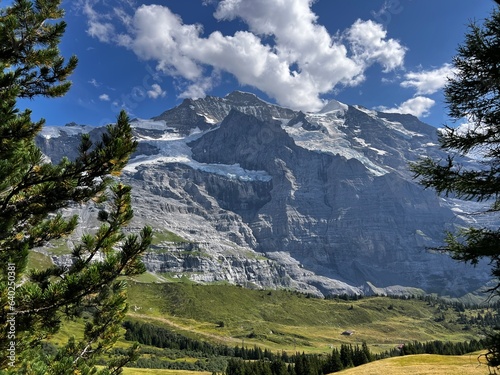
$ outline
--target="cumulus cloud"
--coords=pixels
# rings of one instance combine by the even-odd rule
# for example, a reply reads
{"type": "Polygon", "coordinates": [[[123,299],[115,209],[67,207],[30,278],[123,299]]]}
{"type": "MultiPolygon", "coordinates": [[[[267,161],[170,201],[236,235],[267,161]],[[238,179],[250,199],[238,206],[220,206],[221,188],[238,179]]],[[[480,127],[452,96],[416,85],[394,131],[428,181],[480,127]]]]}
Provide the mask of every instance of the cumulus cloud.
{"type": "Polygon", "coordinates": [[[147,94],[149,98],[156,99],[160,97],[165,97],[166,95],[166,91],[163,90],[159,84],[153,84],[151,87],[151,89],[147,91],[147,94]]]}
{"type": "Polygon", "coordinates": [[[89,0],[84,0],[89,7],[85,12],[88,18],[88,33],[103,42],[112,42],[132,50],[140,59],[156,61],[157,69],[165,73],[187,81],[187,87],[181,95],[202,96],[216,84],[209,72],[214,70],[230,73],[242,84],[253,86],[274,98],[278,103],[295,109],[318,110],[324,105],[321,95],[332,91],[337,87],[358,85],[365,79],[364,71],[373,64],[379,64],[384,72],[389,72],[402,66],[406,49],[396,40],[388,38],[383,26],[375,22],[358,20],[349,28],[343,32],[333,35],[323,26],[318,23],[318,16],[311,10],[312,0],[290,0],[286,1],[270,0],[223,0],[218,2],[214,17],[220,22],[237,19],[241,20],[248,26],[248,30],[241,30],[227,36],[218,31],[203,37],[203,26],[198,24],[185,24],[180,16],[173,13],[168,7],[160,5],[144,5],[132,10],[130,17],[122,11],[109,13],[107,17],[114,17],[115,23],[120,23],[120,30],[109,23],[109,19],[94,11],[89,0]]]}
{"type": "Polygon", "coordinates": [[[382,25],[370,20],[366,21],[362,21],[358,19],[347,31],[347,39],[351,42],[351,47],[354,52],[354,58],[362,63],[369,65],[374,62],[381,64],[384,68],[384,72],[388,72],[398,67],[402,66],[404,59],[406,48],[399,44],[399,42],[393,39],[386,40],[386,33],[382,25]]]}
{"type": "Polygon", "coordinates": [[[401,82],[401,86],[407,88],[415,88],[417,95],[422,95],[432,94],[442,89],[446,85],[448,78],[453,76],[455,74],[455,70],[451,64],[446,63],[440,68],[433,70],[405,73],[405,80],[401,82]]]}
{"type": "Polygon", "coordinates": [[[406,88],[412,88],[416,90],[415,96],[395,107],[390,107],[381,106],[375,109],[385,112],[396,113],[405,113],[414,115],[418,117],[425,117],[429,115],[431,107],[435,105],[435,100],[422,95],[428,95],[433,94],[440,90],[446,85],[448,78],[453,77],[455,70],[451,64],[445,63],[442,67],[435,69],[427,70],[423,70],[416,72],[409,72],[404,75],[404,79],[399,85],[406,88]]]}
{"type": "Polygon", "coordinates": [[[109,101],[110,99],[110,98],[108,94],[101,94],[99,97],[100,100],[103,101],[109,101]]]}
{"type": "Polygon", "coordinates": [[[381,112],[394,113],[398,113],[409,114],[413,115],[417,117],[425,117],[429,115],[430,108],[435,104],[434,100],[427,97],[417,96],[402,103],[396,107],[390,108],[382,106],[375,108],[381,112]]]}
{"type": "Polygon", "coordinates": [[[207,92],[208,92],[216,85],[220,82],[220,72],[216,70],[209,76],[201,78],[193,82],[191,82],[185,87],[181,87],[177,88],[182,92],[179,94],[179,98],[187,98],[196,99],[205,97],[207,92]]]}

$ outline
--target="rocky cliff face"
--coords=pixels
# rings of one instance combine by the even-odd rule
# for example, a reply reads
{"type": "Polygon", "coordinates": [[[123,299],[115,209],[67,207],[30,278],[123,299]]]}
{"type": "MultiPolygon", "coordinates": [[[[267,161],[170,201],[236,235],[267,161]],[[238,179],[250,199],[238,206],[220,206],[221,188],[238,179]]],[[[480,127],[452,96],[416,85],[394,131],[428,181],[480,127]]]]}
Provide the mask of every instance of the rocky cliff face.
{"type": "MultiPolygon", "coordinates": [[[[161,244],[145,257],[146,265],[152,271],[186,275],[197,281],[225,281],[260,287],[284,287],[298,289],[316,294],[369,293],[373,290],[400,291],[411,288],[452,295],[461,295],[479,288],[487,282],[487,272],[454,262],[448,256],[430,251],[427,247],[440,245],[444,231],[466,224],[466,217],[458,215],[467,209],[467,202],[440,199],[431,191],[425,191],[412,180],[406,164],[422,155],[440,156],[435,129],[412,116],[379,113],[333,101],[318,113],[305,114],[269,104],[250,94],[235,92],[224,98],[209,97],[198,100],[189,100],[151,120],[136,120],[134,126],[140,147],[127,167],[123,179],[134,187],[135,225],[150,224],[159,232],[167,229],[200,246],[196,252],[172,249],[171,244],[161,244]]],[[[39,141],[42,149],[53,160],[58,160],[64,152],[70,158],[77,132],[74,126],[66,129],[46,128],[39,141]]]]}

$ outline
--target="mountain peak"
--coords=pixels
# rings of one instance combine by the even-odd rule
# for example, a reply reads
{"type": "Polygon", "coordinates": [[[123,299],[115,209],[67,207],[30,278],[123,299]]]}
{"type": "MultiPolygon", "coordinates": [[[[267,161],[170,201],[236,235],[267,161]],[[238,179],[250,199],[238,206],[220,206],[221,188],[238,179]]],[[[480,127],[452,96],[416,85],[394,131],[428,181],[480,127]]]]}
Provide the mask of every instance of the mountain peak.
{"type": "MultiPolygon", "coordinates": [[[[123,176],[134,190],[135,223],[146,223],[161,232],[168,222],[169,230],[201,245],[198,252],[178,251],[153,255],[145,260],[149,270],[184,275],[198,281],[225,281],[263,287],[295,288],[321,295],[365,292],[358,286],[370,283],[389,292],[398,286],[423,289],[427,292],[459,296],[478,289],[488,281],[490,274],[483,268],[470,268],[456,263],[445,254],[424,251],[441,245],[443,233],[455,226],[471,226],[467,213],[478,209],[474,203],[442,198],[418,185],[408,169],[408,163],[425,154],[439,160],[445,157],[436,140],[436,129],[408,115],[386,114],[331,101],[318,113],[305,114],[261,101],[253,94],[236,91],[223,98],[211,96],[195,100],[187,99],[180,105],[165,112],[154,120],[139,120],[133,123],[140,144],[123,176]],[[252,264],[253,259],[269,258],[252,264]]],[[[56,163],[65,156],[71,159],[78,157],[81,128],[77,126],[45,128],[36,141],[44,154],[56,163]]],[[[95,128],[91,139],[98,139],[105,128],[95,128]]],[[[90,228],[94,223],[82,223],[90,228]]]]}
{"type": "Polygon", "coordinates": [[[345,111],[348,109],[348,105],[347,105],[336,100],[332,99],[318,112],[321,113],[326,113],[341,110],[345,111]]]}
{"type": "Polygon", "coordinates": [[[240,91],[234,91],[225,96],[225,99],[231,102],[236,102],[240,104],[241,105],[257,105],[268,104],[255,95],[256,94],[240,91]]]}

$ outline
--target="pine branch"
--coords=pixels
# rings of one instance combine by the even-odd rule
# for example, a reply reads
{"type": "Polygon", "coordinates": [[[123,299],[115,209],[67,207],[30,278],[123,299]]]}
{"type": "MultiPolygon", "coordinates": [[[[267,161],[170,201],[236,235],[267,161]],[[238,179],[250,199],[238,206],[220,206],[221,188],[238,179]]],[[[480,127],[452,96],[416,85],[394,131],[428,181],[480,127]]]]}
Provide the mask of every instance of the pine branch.
{"type": "MultiPolygon", "coordinates": [[[[98,218],[104,223],[94,237],[85,236],[73,252],[76,262],[70,267],[54,267],[26,274],[25,269],[30,249],[52,239],[71,233],[77,225],[77,217],[66,219],[59,214],[54,217],[49,216],[73,202],[104,201],[106,191],[114,176],[118,176],[136,147],[127,115],[122,110],[115,126],[109,125],[99,142],[93,145],[89,136],[82,136],[78,158],[74,161],[63,160],[57,165],[43,162],[43,156],[35,143],[35,136],[41,131],[44,121],[32,122],[30,110],[20,111],[16,107],[19,98],[43,96],[54,97],[65,94],[70,86],[68,77],[76,67],[77,61],[75,56],[66,61],[60,54],[58,46],[67,24],[56,20],[62,17],[61,0],[16,0],[4,9],[0,9],[0,263],[14,262],[16,272],[17,292],[24,297],[16,301],[16,318],[20,371],[37,366],[60,374],[72,372],[80,368],[86,373],[94,372],[95,356],[104,352],[115,343],[127,306],[122,284],[116,281],[120,275],[130,275],[145,271],[140,256],[150,246],[152,233],[150,228],[144,228],[139,236],[133,235],[126,237],[121,228],[132,219],[130,188],[122,185],[111,188],[115,196],[109,213],[101,211],[98,218]],[[61,316],[74,317],[81,313],[83,307],[95,309],[93,323],[87,327],[84,340],[78,342],[72,340],[53,358],[46,356],[33,346],[59,330],[61,316]],[[98,254],[103,254],[103,260],[96,259],[98,254]],[[46,22],[53,18],[57,22],[46,22]]],[[[108,373],[119,373],[119,369],[133,357],[132,350],[129,356],[118,358],[110,364],[108,373]]],[[[4,305],[0,313],[0,324],[5,326],[7,291],[0,287],[0,299],[4,305]]],[[[0,284],[5,285],[7,267],[0,267],[0,284]]],[[[0,337],[0,347],[5,344],[6,337],[0,337]]],[[[7,364],[2,356],[0,367],[7,364]]]]}

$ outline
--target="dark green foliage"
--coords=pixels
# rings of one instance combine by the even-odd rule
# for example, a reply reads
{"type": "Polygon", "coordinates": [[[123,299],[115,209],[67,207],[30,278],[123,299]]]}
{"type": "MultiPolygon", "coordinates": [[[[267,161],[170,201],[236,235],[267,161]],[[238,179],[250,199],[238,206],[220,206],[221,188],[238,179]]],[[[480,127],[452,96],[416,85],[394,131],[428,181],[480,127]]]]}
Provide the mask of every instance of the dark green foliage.
{"type": "Polygon", "coordinates": [[[328,373],[337,372],[343,370],[344,368],[341,358],[339,349],[333,349],[332,353],[328,355],[327,359],[324,364],[323,367],[323,373],[328,373]]]}
{"type": "MultiPolygon", "coordinates": [[[[131,219],[133,215],[130,203],[130,187],[113,182],[136,147],[127,115],[123,111],[118,117],[116,125],[109,125],[100,142],[92,144],[88,135],[82,137],[77,159],[73,161],[64,159],[57,165],[47,162],[33,141],[44,125],[44,120],[32,122],[29,109],[21,113],[16,107],[18,98],[55,97],[64,95],[72,84],[67,79],[76,67],[77,59],[71,56],[67,64],[57,48],[66,26],[60,19],[63,15],[59,0],[17,0],[0,11],[0,299],[2,306],[0,313],[0,345],[3,353],[15,342],[15,355],[10,358],[4,355],[0,356],[0,369],[7,369],[7,373],[46,374],[89,373],[94,367],[97,357],[112,347],[118,337],[120,325],[127,310],[125,283],[117,280],[117,276],[138,274],[145,270],[140,258],[151,242],[151,228],[144,228],[139,235],[125,235],[122,229],[131,219]],[[102,224],[95,234],[84,236],[80,244],[73,249],[73,265],[66,267],[56,267],[35,271],[26,269],[29,250],[72,233],[78,222],[78,217],[63,217],[60,209],[92,201],[101,203],[102,209],[98,217],[102,224]],[[85,311],[92,317],[86,322],[83,340],[71,340],[56,352],[43,350],[42,341],[58,331],[62,319],[80,316],[85,311]]],[[[101,374],[119,374],[123,365],[136,358],[136,348],[132,347],[130,351],[110,359],[101,374]]]]}
{"type": "MultiPolygon", "coordinates": [[[[441,132],[439,140],[442,148],[447,150],[449,154],[447,160],[441,161],[428,158],[415,163],[411,167],[416,176],[424,186],[434,188],[438,193],[449,194],[465,199],[488,202],[489,206],[488,212],[494,215],[500,212],[500,32],[500,10],[498,6],[482,26],[475,23],[470,25],[463,44],[459,47],[457,55],[453,61],[457,76],[450,78],[445,89],[445,95],[451,117],[457,119],[467,118],[469,124],[467,130],[447,127],[441,132]],[[472,168],[463,163],[461,158],[470,152],[474,152],[482,156],[482,167],[472,168]]],[[[497,281],[500,277],[500,228],[464,228],[456,233],[449,233],[446,238],[446,245],[440,249],[449,252],[454,259],[475,265],[483,258],[488,260],[492,267],[492,275],[497,281]]],[[[487,357],[490,365],[496,367],[500,364],[500,335],[493,333],[487,357]]],[[[500,284],[490,290],[499,292],[500,284]]]]}
{"type": "Polygon", "coordinates": [[[205,356],[218,356],[237,357],[248,360],[273,359],[275,356],[267,349],[263,350],[259,347],[255,346],[253,348],[239,347],[229,347],[225,345],[214,345],[208,342],[193,339],[176,333],[161,327],[148,323],[125,321],[122,326],[126,329],[125,339],[131,341],[136,341],[142,344],[153,346],[160,348],[176,349],[188,352],[192,355],[196,353],[201,353],[205,356]]]}
{"type": "Polygon", "coordinates": [[[422,343],[416,341],[405,344],[398,348],[376,355],[371,352],[367,344],[355,345],[342,344],[339,348],[334,348],[331,353],[322,355],[299,353],[290,355],[285,352],[275,354],[268,350],[263,350],[259,347],[255,346],[251,348],[237,346],[233,348],[223,345],[214,345],[207,342],[189,338],[161,327],[149,323],[125,321],[123,325],[127,330],[125,338],[131,340],[169,350],[178,350],[176,358],[186,357],[199,358],[194,365],[184,364],[159,359],[161,353],[147,352],[149,358],[141,358],[133,366],[140,367],[220,371],[220,364],[227,365],[225,375],[240,374],[266,374],[277,375],[326,374],[340,371],[347,368],[359,366],[380,359],[396,356],[415,354],[461,355],[481,350],[485,348],[485,342],[475,340],[457,343],[437,341],[422,343]],[[213,359],[219,357],[219,362],[213,359]]]}
{"type": "Polygon", "coordinates": [[[472,340],[468,342],[450,343],[452,342],[433,341],[424,343],[416,342],[405,343],[399,350],[400,355],[427,354],[452,355],[462,355],[478,351],[484,349],[486,343],[482,340],[472,340]]]}
{"type": "Polygon", "coordinates": [[[227,346],[215,346],[207,342],[192,339],[175,333],[166,329],[147,323],[125,321],[123,324],[126,330],[125,339],[131,341],[136,341],[142,344],[153,346],[160,348],[166,348],[197,352],[201,352],[208,355],[220,355],[222,356],[231,355],[230,350],[227,346]]]}
{"type": "Polygon", "coordinates": [[[360,366],[375,360],[397,356],[416,354],[460,355],[484,349],[484,342],[472,340],[471,342],[455,343],[437,341],[425,343],[416,342],[404,344],[399,348],[395,348],[389,352],[373,355],[364,343],[361,347],[344,344],[339,349],[333,349],[332,353],[327,355],[305,354],[304,353],[291,356],[293,360],[292,366],[287,367],[283,359],[277,356],[270,360],[262,361],[246,361],[234,358],[228,361],[228,366],[225,373],[227,375],[242,374],[263,374],[282,375],[286,374],[293,375],[319,375],[342,371],[343,369],[360,366]]]}
{"type": "Polygon", "coordinates": [[[347,345],[343,344],[345,345],[341,345],[340,352],[340,359],[343,368],[347,368],[354,367],[354,364],[353,359],[354,355],[353,350],[351,345],[347,345]]]}

